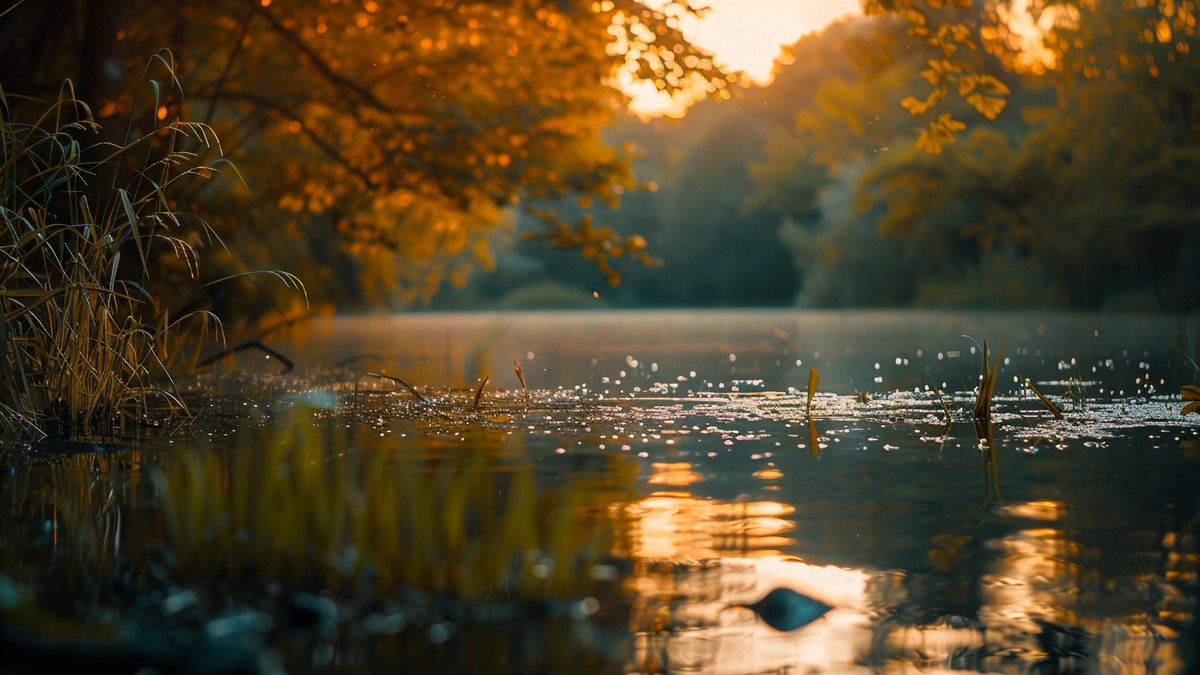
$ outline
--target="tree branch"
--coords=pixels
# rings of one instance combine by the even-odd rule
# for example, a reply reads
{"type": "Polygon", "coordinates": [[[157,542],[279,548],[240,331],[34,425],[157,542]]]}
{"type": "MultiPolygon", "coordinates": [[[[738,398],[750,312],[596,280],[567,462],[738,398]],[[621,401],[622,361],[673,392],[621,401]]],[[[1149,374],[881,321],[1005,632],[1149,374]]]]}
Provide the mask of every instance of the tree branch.
{"type": "MultiPolygon", "coordinates": [[[[308,59],[313,67],[326,79],[335,86],[350,103],[354,106],[354,101],[350,101],[345,92],[351,92],[364,102],[384,112],[393,112],[391,108],[385,104],[370,91],[359,84],[336,73],[323,57],[286,26],[267,9],[262,9],[261,13],[275,31],[308,59]]],[[[247,4],[256,5],[256,0],[246,0],[247,4]]]]}
{"type": "MultiPolygon", "coordinates": [[[[308,126],[301,123],[301,130],[315,145],[331,159],[341,165],[364,182],[365,186],[372,189],[381,189],[387,187],[373,181],[365,171],[352,165],[337,149],[333,143],[318,134],[308,126]]],[[[299,120],[299,115],[292,109],[267,97],[249,93],[239,92],[228,92],[223,96],[229,100],[241,100],[278,113],[290,119],[299,120]]]]}
{"type": "Polygon", "coordinates": [[[260,5],[251,2],[251,6],[241,23],[233,48],[230,53],[222,73],[217,83],[215,91],[210,100],[209,106],[204,123],[210,126],[216,109],[231,71],[234,62],[240,50],[249,26],[250,22],[260,5]]]}

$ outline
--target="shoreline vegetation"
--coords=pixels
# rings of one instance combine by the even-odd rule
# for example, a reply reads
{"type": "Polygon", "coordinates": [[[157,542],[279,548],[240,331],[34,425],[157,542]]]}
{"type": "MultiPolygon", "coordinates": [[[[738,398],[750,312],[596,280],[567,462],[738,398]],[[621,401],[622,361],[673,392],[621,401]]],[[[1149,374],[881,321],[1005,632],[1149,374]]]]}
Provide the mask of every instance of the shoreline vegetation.
{"type": "Polygon", "coordinates": [[[304,296],[304,287],[297,276],[281,271],[247,272],[201,283],[199,246],[221,246],[220,238],[199,215],[178,210],[175,193],[186,183],[207,180],[224,164],[218,139],[207,125],[179,120],[168,122],[156,118],[161,97],[173,91],[174,73],[171,53],[163,50],[148,63],[146,72],[161,71],[157,78],[147,77],[139,93],[148,99],[133,109],[146,119],[131,116],[121,144],[102,140],[88,104],[75,98],[71,81],[28,124],[11,119],[9,100],[0,90],[0,345],[0,425],[7,436],[110,437],[134,428],[172,424],[190,415],[170,374],[194,364],[205,341],[224,339],[221,321],[213,312],[192,301],[214,287],[241,277],[267,274],[304,296]],[[174,299],[163,298],[158,276],[185,276],[193,286],[174,299]]]}
{"type": "MultiPolygon", "coordinates": [[[[250,269],[285,269],[306,280],[313,306],[323,311],[406,307],[427,303],[443,284],[462,286],[474,272],[493,270],[497,243],[522,216],[544,224],[535,238],[543,246],[569,248],[605,276],[605,286],[652,259],[637,232],[621,233],[587,218],[564,219],[547,205],[559,198],[618,206],[623,195],[650,188],[631,170],[638,148],[608,141],[602,132],[628,100],[617,83],[625,78],[655,86],[664,96],[729,98],[739,74],[725,71],[682,33],[681,22],[699,11],[683,0],[649,6],[635,0],[464,3],[440,0],[301,2],[82,0],[19,3],[1,17],[0,61],[11,64],[3,83],[6,93],[32,98],[53,98],[63,80],[75,81],[106,133],[128,117],[137,95],[136,61],[167,45],[180,65],[172,73],[179,86],[163,87],[153,118],[200,120],[216,132],[250,190],[250,196],[208,188],[189,195],[233,254],[206,255],[206,279],[241,271],[233,257],[250,269]]],[[[289,294],[268,288],[218,297],[219,310],[241,309],[249,331],[304,312],[289,294]]]]}
{"type": "Polygon", "coordinates": [[[205,340],[223,341],[228,316],[238,339],[291,321],[311,311],[426,303],[446,279],[461,286],[474,268],[491,269],[488,233],[504,228],[518,209],[546,223],[548,245],[574,249],[616,284],[626,261],[654,264],[640,235],[623,235],[586,217],[570,224],[537,204],[565,195],[617,206],[620,194],[643,187],[630,170],[634,149],[606,145],[599,133],[624,98],[609,80],[619,70],[657,85],[668,95],[695,94],[726,98],[735,79],[684,37],[678,20],[698,12],[686,2],[670,2],[654,10],[630,0],[567,7],[463,5],[423,0],[399,14],[375,2],[281,6],[269,2],[155,3],[121,0],[111,4],[17,3],[0,13],[0,60],[13,64],[3,83],[3,250],[0,423],[9,434],[100,437],[189,418],[170,373],[195,364],[205,340]],[[231,282],[260,274],[275,275],[286,293],[231,282]],[[613,40],[639,47],[619,53],[608,48],[613,40]],[[147,55],[141,78],[132,77],[134,62],[147,55]],[[80,8],[87,21],[65,20],[80,8]]]}
{"type": "MultiPolygon", "coordinates": [[[[437,326],[443,380],[415,381],[401,355],[344,355],[332,370],[302,373],[264,337],[321,311],[426,305],[447,286],[486,296],[475,270],[517,271],[512,306],[591,303],[768,304],[801,298],[819,306],[952,304],[1197,309],[1200,125],[1191,51],[1193,0],[1141,8],[1081,2],[1044,31],[1059,65],[1019,63],[1001,23],[968,0],[865,0],[866,16],[799,40],[781,61],[774,88],[748,89],[682,33],[683,20],[701,13],[685,0],[650,7],[634,0],[331,2],[84,0],[18,4],[0,13],[0,61],[17,64],[0,96],[0,645],[0,672],[92,667],[202,673],[347,670],[373,663],[493,662],[487,672],[515,671],[509,651],[564,672],[631,658],[675,634],[736,627],[723,588],[687,576],[758,555],[793,564],[813,553],[894,586],[887,604],[838,605],[871,626],[978,628],[978,659],[989,635],[1030,642],[1059,628],[1092,638],[1096,616],[1143,627],[1142,605],[1174,612],[1155,620],[1190,640],[1195,630],[1195,527],[1188,481],[1197,446],[1169,429],[1175,397],[1156,397],[1146,350],[1128,396],[1087,397],[1083,353],[1054,370],[1067,395],[1044,394],[1009,365],[1008,336],[968,347],[981,365],[963,377],[952,350],[928,353],[954,371],[961,389],[936,384],[929,367],[880,347],[873,388],[842,397],[830,357],[776,326],[748,341],[691,342],[664,330],[638,347],[670,349],[695,363],[671,372],[575,328],[513,357],[512,374],[490,371],[503,326],[486,326],[457,367],[448,326],[437,326]],[[1102,456],[1176,443],[1155,457],[1170,505],[1126,509],[1158,524],[1120,551],[1141,555],[1125,572],[1086,569],[1066,515],[1089,501],[1043,488],[1068,474],[1067,439],[1098,453],[1117,427],[1153,431],[1102,456]],[[1015,584],[1063,583],[1057,593],[1077,599],[1083,583],[1136,578],[1151,594],[1059,617],[1017,606],[1018,628],[987,625],[986,589],[1016,555],[1003,537],[1032,533],[1052,544],[1015,584]],[[662,95],[719,98],[676,127],[612,124],[625,102],[617,78],[653,85],[662,95]],[[282,372],[190,378],[197,370],[254,348],[282,372]],[[586,379],[555,374],[555,347],[572,340],[591,354],[586,379]],[[771,365],[807,376],[807,388],[765,392],[771,365]],[[557,272],[526,275],[530,251],[555,249],[557,272]],[[881,392],[890,357],[914,386],[881,392]],[[800,91],[812,94],[755,124],[742,123],[800,91]],[[1012,506],[1034,507],[1038,528],[1006,521],[1012,506]],[[983,467],[982,504],[961,478],[983,467]],[[901,548],[903,566],[868,569],[901,548]],[[125,70],[151,52],[136,82],[125,70]],[[1095,184],[1111,186],[1110,200],[1092,199],[1095,184]]],[[[646,673],[678,669],[683,656],[645,659],[646,673]]],[[[1125,486],[1083,478],[1093,501],[1125,486]]],[[[1200,388],[1183,386],[1184,412],[1200,412],[1200,388]]],[[[1045,607],[1078,607],[1049,595],[1045,607]]],[[[737,590],[760,590],[749,575],[737,590]]]]}

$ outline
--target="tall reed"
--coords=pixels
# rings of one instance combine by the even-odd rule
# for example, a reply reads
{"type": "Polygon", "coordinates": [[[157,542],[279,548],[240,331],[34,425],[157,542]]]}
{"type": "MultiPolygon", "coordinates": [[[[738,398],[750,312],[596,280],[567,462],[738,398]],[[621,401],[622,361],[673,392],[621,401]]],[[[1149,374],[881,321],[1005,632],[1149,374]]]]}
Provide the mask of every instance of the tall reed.
{"type": "Polygon", "coordinates": [[[984,455],[984,500],[988,501],[989,491],[994,491],[997,499],[1004,501],[1000,488],[992,415],[992,402],[999,373],[1001,361],[1007,337],[1007,329],[1003,336],[993,363],[989,363],[989,352],[987,340],[983,340],[981,375],[976,400],[972,412],[972,419],[979,443],[984,455]]]}
{"type": "MultiPolygon", "coordinates": [[[[194,282],[198,277],[197,243],[220,240],[201,218],[177,211],[172,197],[181,185],[212,175],[216,170],[203,157],[220,154],[219,141],[206,124],[163,120],[166,109],[162,95],[175,82],[169,53],[164,52],[151,61],[166,69],[165,85],[149,79],[153,96],[142,102],[147,131],[136,135],[133,117],[123,145],[95,140],[98,129],[86,104],[74,97],[69,81],[32,121],[15,121],[4,93],[0,89],[0,346],[0,425],[9,433],[109,434],[146,421],[152,408],[170,415],[187,411],[170,380],[167,365],[193,336],[220,331],[219,321],[206,310],[175,311],[188,304],[181,297],[170,303],[156,296],[151,272],[176,259],[194,282]]],[[[290,286],[302,288],[296,276],[271,272],[290,286]]],[[[135,98],[133,116],[140,110],[135,98]]]]}

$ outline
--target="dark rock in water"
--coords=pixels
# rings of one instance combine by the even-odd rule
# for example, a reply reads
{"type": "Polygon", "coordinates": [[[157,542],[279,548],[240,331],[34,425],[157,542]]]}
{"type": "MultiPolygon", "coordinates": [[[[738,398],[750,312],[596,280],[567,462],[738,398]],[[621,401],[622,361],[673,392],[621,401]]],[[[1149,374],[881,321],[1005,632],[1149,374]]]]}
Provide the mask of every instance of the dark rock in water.
{"type": "Polygon", "coordinates": [[[745,606],[755,611],[762,620],[774,629],[781,631],[795,630],[811,623],[830,611],[833,607],[787,588],[778,588],[769,592],[764,598],[753,604],[745,606]]]}

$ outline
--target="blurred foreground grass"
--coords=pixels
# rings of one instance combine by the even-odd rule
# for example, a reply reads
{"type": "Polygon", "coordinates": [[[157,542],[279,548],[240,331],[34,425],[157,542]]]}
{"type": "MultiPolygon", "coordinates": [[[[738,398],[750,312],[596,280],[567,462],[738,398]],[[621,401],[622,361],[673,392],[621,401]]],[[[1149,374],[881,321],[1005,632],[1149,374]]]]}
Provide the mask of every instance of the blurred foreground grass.
{"type": "Polygon", "coordinates": [[[609,549],[604,517],[608,504],[628,497],[637,466],[623,457],[606,458],[597,470],[573,472],[570,482],[541,486],[522,436],[475,425],[453,434],[394,434],[348,416],[296,404],[277,421],[234,434],[235,440],[225,444],[196,441],[191,447],[158,451],[134,449],[40,460],[28,455],[9,455],[0,487],[0,572],[79,609],[80,601],[121,604],[121,594],[156,587],[197,587],[247,600],[288,589],[329,592],[334,598],[371,603],[386,600],[411,589],[471,601],[557,598],[585,593],[591,582],[590,568],[609,549]]]}

